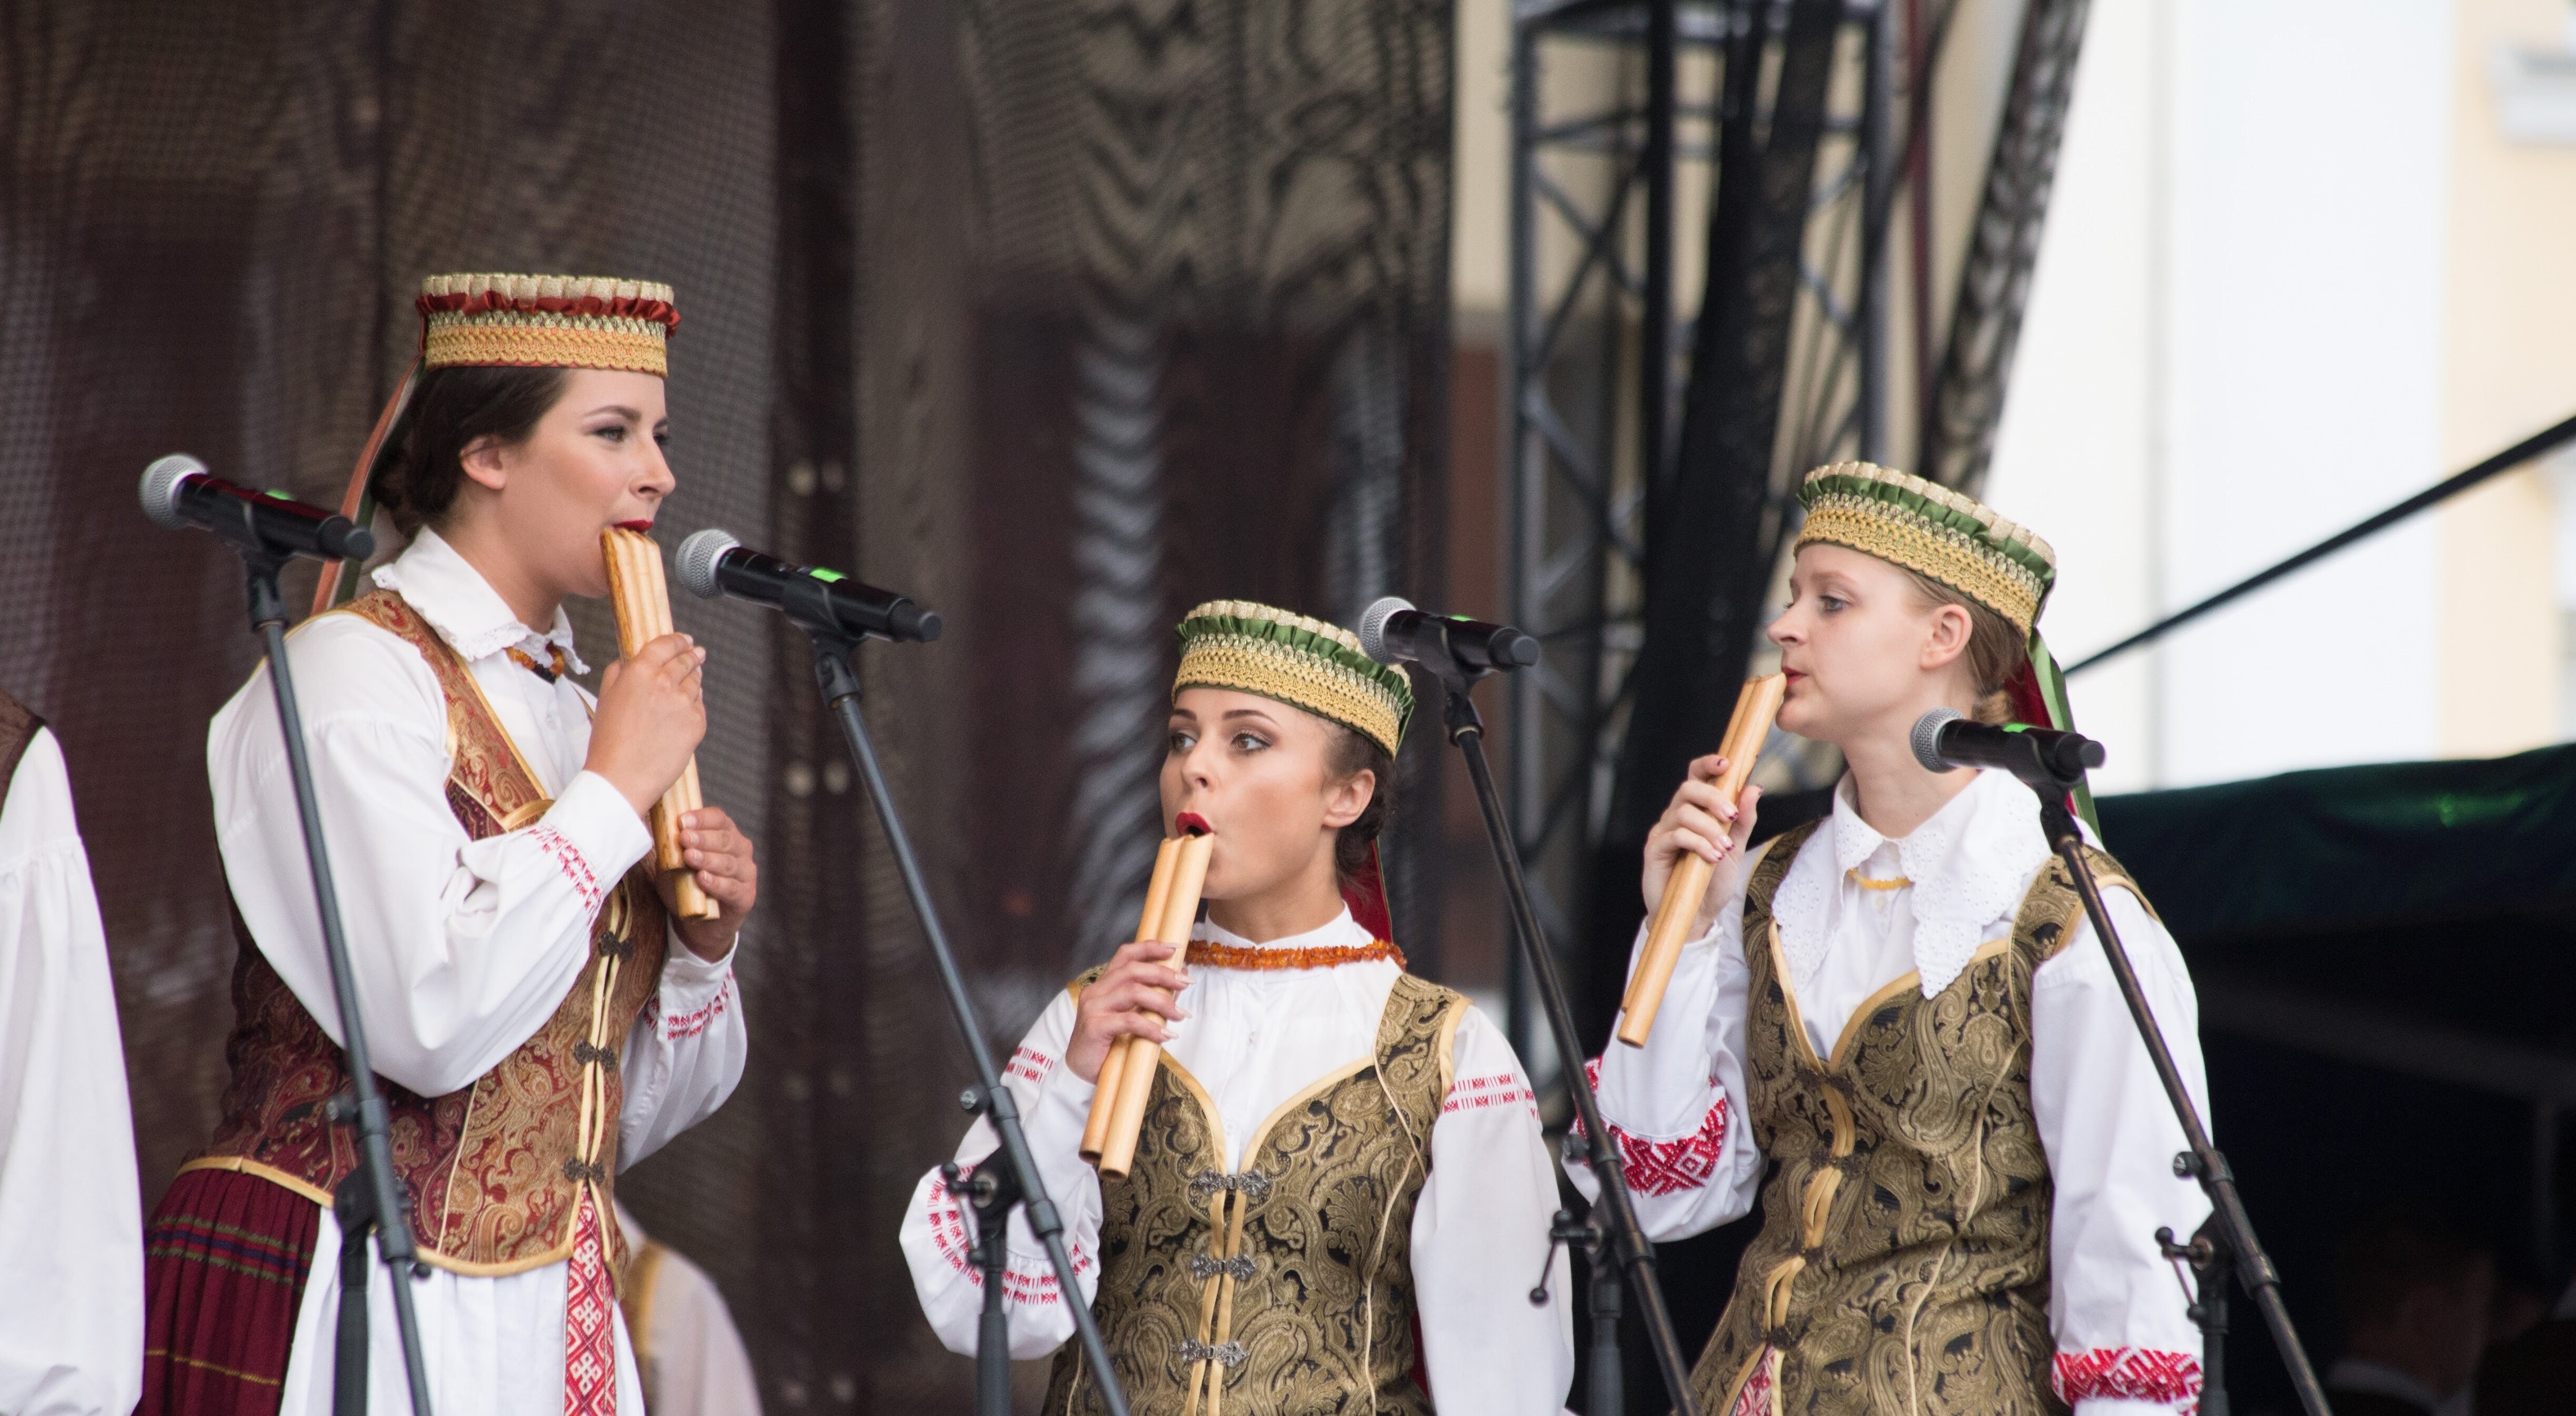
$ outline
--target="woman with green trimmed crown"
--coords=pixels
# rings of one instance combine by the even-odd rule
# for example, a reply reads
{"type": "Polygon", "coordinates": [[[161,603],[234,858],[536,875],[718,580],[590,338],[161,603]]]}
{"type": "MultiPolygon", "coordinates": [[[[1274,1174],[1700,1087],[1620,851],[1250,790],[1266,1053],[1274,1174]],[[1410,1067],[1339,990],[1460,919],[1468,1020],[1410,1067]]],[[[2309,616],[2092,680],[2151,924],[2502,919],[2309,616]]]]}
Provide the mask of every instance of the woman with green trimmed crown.
{"type": "MultiPolygon", "coordinates": [[[[1562,1261],[1548,1254],[1557,1188],[1530,1085],[1502,1034],[1460,995],[1404,973],[1378,886],[1375,843],[1391,812],[1394,759],[1414,702],[1405,674],[1367,657],[1347,630],[1265,605],[1217,600],[1186,617],[1159,790],[1165,834],[1211,833],[1204,916],[1186,946],[1132,942],[1053,1000],[1005,1069],[1048,1189],[1064,1218],[1078,1283],[1102,1328],[1118,1380],[1139,1416],[1292,1416],[1328,1412],[1560,1413],[1574,1363],[1562,1261]],[[1115,1040],[1132,1035],[1163,1048],[1129,1174],[1105,1179],[1078,1155],[1098,1076],[1115,1040]],[[1550,1301],[1534,1307],[1529,1288],[1544,1273],[1550,1301]]],[[[918,1186],[899,1236],[926,1315],[952,1351],[974,1351],[982,1298],[967,1214],[933,1169],[918,1186]]],[[[1006,1250],[1012,1356],[1056,1355],[1046,1412],[1105,1411],[1047,1257],[1015,1213],[1006,1250]]],[[[979,1121],[955,1154],[963,1166],[983,1162],[996,1140],[979,1121]]]]}
{"type": "MultiPolygon", "coordinates": [[[[1933,708],[2045,727],[2070,727],[2055,666],[2035,628],[2056,568],[2046,543],[1970,498],[1903,472],[1844,462],[1808,474],[1787,606],[1769,628],[1787,684],[1778,727],[1839,749],[1847,765],[1827,816],[1748,851],[1760,789],[1720,799],[1721,757],[1699,758],[1648,838],[1641,885],[1650,916],[1684,852],[1711,862],[1714,874],[1646,1045],[1611,1048],[1594,1073],[1643,1223],[1659,1242],[1697,1234],[1747,1214],[1760,1190],[1762,1227],[1738,1267],[1731,1300],[1693,1375],[1700,1410],[1724,1416],[2188,1412],[2203,1385],[2186,1273],[2160,1252],[2158,1229],[2189,1236],[2209,1213],[2199,1188],[2171,1167],[2185,1143],[2097,939],[2041,832],[2033,791],[2002,771],[1926,770],[1910,748],[1911,725],[1933,708]]],[[[2194,990],[2174,942],[2115,861],[2093,853],[2112,916],[2194,1098],[2206,1106],[2194,990]]]]}

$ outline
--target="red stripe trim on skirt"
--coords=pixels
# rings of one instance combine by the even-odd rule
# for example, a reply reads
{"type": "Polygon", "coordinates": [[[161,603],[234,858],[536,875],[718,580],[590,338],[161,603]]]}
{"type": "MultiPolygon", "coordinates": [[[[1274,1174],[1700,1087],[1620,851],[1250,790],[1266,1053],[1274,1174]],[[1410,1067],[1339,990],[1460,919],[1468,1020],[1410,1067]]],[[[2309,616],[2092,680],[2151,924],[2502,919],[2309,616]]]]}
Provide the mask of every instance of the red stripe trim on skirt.
{"type": "Polygon", "coordinates": [[[315,1251],[321,1207],[310,1199],[251,1174],[207,1168],[179,1174],[156,1207],[146,1234],[147,1324],[143,1397],[136,1416],[189,1412],[193,1416],[273,1416],[278,1411],[297,1314],[315,1251]]]}

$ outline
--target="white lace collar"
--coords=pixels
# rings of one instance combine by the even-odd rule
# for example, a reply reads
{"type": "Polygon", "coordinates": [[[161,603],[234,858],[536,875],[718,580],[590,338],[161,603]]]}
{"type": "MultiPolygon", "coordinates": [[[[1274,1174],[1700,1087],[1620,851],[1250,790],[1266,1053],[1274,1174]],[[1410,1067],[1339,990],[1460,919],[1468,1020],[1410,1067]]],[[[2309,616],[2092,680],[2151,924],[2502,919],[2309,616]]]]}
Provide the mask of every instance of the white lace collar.
{"type": "Polygon", "coordinates": [[[587,674],[588,666],[579,658],[569,618],[559,605],[550,631],[540,634],[521,623],[508,605],[469,562],[432,529],[423,526],[398,558],[373,572],[375,584],[398,592],[462,659],[470,663],[516,647],[543,661],[549,646],[562,648],[575,674],[587,674]]]}
{"type": "Polygon", "coordinates": [[[1832,907],[1844,875],[1886,844],[1893,844],[1910,887],[1904,892],[1914,920],[1913,948],[1924,997],[1936,996],[1961,973],[1998,919],[2009,919],[2049,851],[2037,822],[2037,802],[2030,790],[2006,773],[1986,771],[1908,836],[1890,841],[1862,820],[1852,802],[1850,777],[1837,786],[1828,825],[1808,840],[1774,894],[1773,909],[1793,993],[1812,990],[1829,950],[1832,907]]]}
{"type": "Polygon", "coordinates": [[[1286,950],[1290,949],[1365,946],[1375,941],[1370,933],[1356,924],[1346,906],[1333,921],[1317,929],[1269,941],[1253,941],[1208,921],[1201,921],[1195,925],[1191,938],[1242,948],[1286,950]]]}

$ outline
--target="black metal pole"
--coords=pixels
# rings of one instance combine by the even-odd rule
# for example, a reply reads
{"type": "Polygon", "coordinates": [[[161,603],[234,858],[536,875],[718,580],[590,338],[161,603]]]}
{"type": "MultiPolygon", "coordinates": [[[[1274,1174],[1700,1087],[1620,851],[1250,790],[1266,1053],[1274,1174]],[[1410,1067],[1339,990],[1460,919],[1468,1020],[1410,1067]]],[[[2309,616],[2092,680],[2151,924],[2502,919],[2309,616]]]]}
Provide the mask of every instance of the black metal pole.
{"type": "MultiPolygon", "coordinates": [[[[1619,1158],[1582,1065],[1582,1049],[1562,980],[1532,906],[1512,834],[1482,743],[1484,729],[1470,692],[1475,675],[1450,664],[1423,664],[1443,682],[1446,697],[1444,720],[1450,739],[1463,752],[1491,848],[1502,875],[1517,941],[1543,1004],[1564,1082],[1583,1126],[1589,1166],[1601,1187],[1590,1225],[1596,1316],[1604,1286],[1598,1281],[1607,1270],[1623,1274],[1633,1292],[1665,1386],[1678,1416],[1698,1416],[1689,1385],[1689,1370],[1655,1276],[1655,1254],[1637,1219],[1619,1158]],[[1608,1248],[1611,1264],[1605,1266],[1595,1245],[1608,1248]]],[[[1610,1349],[1594,1356],[1591,1416],[1612,1416],[1622,1408],[1617,1353],[1615,1286],[1611,1286],[1613,1313],[1606,1327],[1596,1320],[1596,1338],[1610,1349]],[[1602,1382],[1602,1363],[1611,1367],[1612,1381],[1602,1382]]]]}
{"type": "Polygon", "coordinates": [[[2576,414],[2503,450],[2413,496],[2225,588],[2081,660],[2062,671],[2067,675],[2078,673],[2199,618],[2247,594],[2556,447],[2576,439],[2576,414]]]}
{"type": "MultiPolygon", "coordinates": [[[[306,740],[285,647],[286,612],[277,577],[286,557],[243,550],[249,607],[254,628],[262,635],[322,929],[341,1030],[344,1065],[351,1079],[351,1104],[334,1104],[333,1119],[355,1126],[358,1167],[343,1185],[334,1210],[342,1225],[341,1244],[363,1250],[371,1232],[389,1276],[414,1416],[432,1416],[418,1325],[408,1277],[418,1256],[408,1214],[397,1187],[389,1145],[389,1111],[376,1085],[323,832],[306,740]]],[[[364,1292],[359,1293],[358,1372],[334,1374],[336,1416],[365,1416],[367,1392],[364,1371],[364,1292]]],[[[344,1281],[353,1273],[363,1284],[363,1261],[343,1266],[344,1281]]],[[[339,1353],[345,1360],[350,1344],[342,1342],[339,1353]]]]}
{"type": "Polygon", "coordinates": [[[1646,136],[1640,160],[1645,176],[1645,218],[1639,375],[1639,454],[1646,485],[1659,488],[1665,484],[1670,444],[1671,385],[1674,360],[1674,241],[1677,97],[1677,0],[1648,0],[1646,136]]]}
{"type": "MultiPolygon", "coordinates": [[[[1128,1416],[1128,1405],[1115,1377],[1104,1342],[1088,1303],[1082,1302],[1060,1215],[1047,1195],[1019,1119],[1014,1097],[1002,1084],[967,989],[859,709],[860,683],[848,660],[859,641],[795,619],[814,644],[816,679],[829,711],[836,715],[876,812],[976,1072],[982,1113],[997,1135],[998,1147],[1030,1228],[1046,1248],[1085,1353],[1112,1416],[1128,1416]]],[[[998,1379],[999,1395],[979,1390],[978,1413],[1009,1411],[1007,1341],[993,1341],[999,1288],[997,1262],[1007,1236],[1006,1212],[988,1226],[979,1221],[979,1242],[988,1246],[984,1325],[979,1334],[979,1384],[998,1379]]]]}
{"type": "MultiPolygon", "coordinates": [[[[2190,1149],[2175,1159],[2176,1171],[2196,1178],[2214,1206],[2212,1220],[2202,1235],[2214,1248],[2213,1262],[2204,1266],[2200,1303],[2205,1336],[2225,1337],[2224,1281],[2231,1266],[2262,1313],[2305,1412],[2312,1416],[2330,1416],[2330,1410],[2315,1372],[2283,1302],[2279,1273],[2257,1239],[2226,1159],[2212,1144],[2106,909],[2084,852],[2082,834],[2062,796],[2073,784],[2034,784],[2041,803],[2041,824],[2055,854],[2064,865],[2099,940],[2190,1149]],[[2208,1309],[2214,1295],[2222,1306],[2208,1309]]],[[[2205,1389],[2203,1412],[2224,1412],[2224,1399],[2212,1407],[2205,1389]]],[[[2214,1363],[2205,1369],[2205,1378],[2222,1370],[2214,1363]]]]}

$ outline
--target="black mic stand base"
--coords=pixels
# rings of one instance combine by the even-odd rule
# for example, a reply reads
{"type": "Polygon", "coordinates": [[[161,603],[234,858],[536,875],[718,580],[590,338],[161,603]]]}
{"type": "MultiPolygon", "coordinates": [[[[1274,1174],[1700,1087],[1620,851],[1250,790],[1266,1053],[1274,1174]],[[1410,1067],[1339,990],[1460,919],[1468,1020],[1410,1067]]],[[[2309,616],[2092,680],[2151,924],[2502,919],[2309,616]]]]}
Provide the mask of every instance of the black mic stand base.
{"type": "MultiPolygon", "coordinates": [[[[1503,878],[1517,940],[1544,1007],[1566,1087],[1583,1126],[1589,1166],[1601,1189],[1588,1219],[1577,1223],[1561,1214],[1551,1238],[1584,1250],[1591,1279],[1588,1291],[1595,1330],[1589,1376],[1589,1416],[1619,1416],[1625,1400],[1618,1335],[1622,1279],[1633,1290],[1662,1381],[1677,1416],[1697,1416],[1686,1362],[1655,1276],[1655,1252],[1636,1217],[1619,1158],[1582,1065],[1583,1054],[1562,980],[1531,903],[1512,834],[1482,745],[1483,723],[1470,695],[1473,682],[1490,671],[1417,660],[1445,685],[1445,728],[1465,759],[1490,845],[1503,878]]],[[[1545,1301],[1545,1272],[1531,1300],[1545,1301]]]]}
{"type": "Polygon", "coordinates": [[[943,1175],[972,1198],[984,1290],[977,1351],[977,1416],[1007,1416],[1010,1411],[1009,1350],[1004,1292],[1008,1210],[1016,1203],[1047,1252],[1085,1354],[1111,1416],[1130,1416],[1091,1306],[1081,1299],[1060,1216],[1047,1194],[1019,1120],[1015,1098],[1001,1083],[967,988],[884,776],[859,706],[861,686],[849,660],[862,638],[788,610],[788,616],[812,641],[818,690],[842,728],[935,963],[949,1005],[976,1071],[978,1086],[965,1097],[971,1111],[981,1111],[997,1136],[997,1149],[968,1177],[944,1167],[943,1175]]]}
{"type": "Polygon", "coordinates": [[[419,1326],[408,1277],[416,1267],[417,1251],[407,1209],[395,1179],[389,1140],[389,1112],[375,1081],[323,832],[308,750],[285,646],[286,611],[277,578],[289,555],[237,546],[244,561],[250,618],[263,643],[297,805],[342,1033],[342,1051],[351,1090],[330,1103],[330,1120],[354,1128],[358,1163],[335,1197],[335,1218],[341,1230],[343,1287],[335,1345],[334,1416],[365,1416],[368,1403],[367,1244],[372,1236],[388,1274],[414,1416],[431,1416],[419,1326]]]}
{"type": "Polygon", "coordinates": [[[2330,1416],[2329,1404],[2281,1296],[2279,1273],[2257,1239],[2228,1163],[2212,1143],[2156,1021],[2128,955],[2108,914],[2085,853],[2081,830],[2063,800],[2074,782],[2030,781],[2040,800],[2042,830],[2083,904],[2189,1146],[2175,1158],[2175,1173],[2196,1178],[2211,1202],[2213,1213],[2190,1244],[2177,1244],[2168,1228],[2156,1234],[2167,1255],[2188,1260],[2200,1276],[2198,1297],[2189,1310],[2204,1335],[2202,1416],[2228,1416],[2224,1385],[2224,1345],[2228,1328],[2225,1286],[2231,1274],[2242,1283],[2263,1317],[2307,1416],[2330,1416]]]}

